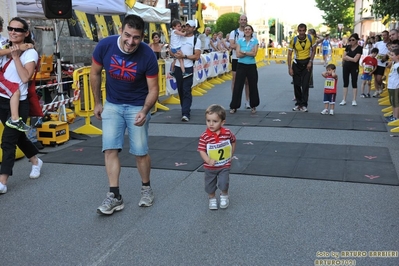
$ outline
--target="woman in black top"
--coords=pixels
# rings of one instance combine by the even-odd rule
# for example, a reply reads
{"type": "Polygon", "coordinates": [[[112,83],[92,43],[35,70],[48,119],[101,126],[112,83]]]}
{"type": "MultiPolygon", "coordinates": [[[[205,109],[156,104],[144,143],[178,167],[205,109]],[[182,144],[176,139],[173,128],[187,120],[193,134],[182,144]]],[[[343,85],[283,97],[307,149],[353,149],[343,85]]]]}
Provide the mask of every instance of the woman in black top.
{"type": "Polygon", "coordinates": [[[154,52],[158,60],[159,59],[161,58],[161,52],[164,45],[160,41],[160,34],[157,32],[153,32],[152,34],[152,38],[153,42],[149,45],[154,52]]]}
{"type": "Polygon", "coordinates": [[[359,61],[363,51],[363,47],[358,44],[359,37],[357,33],[355,33],[350,36],[348,40],[348,44],[345,49],[342,65],[343,71],[343,99],[339,105],[346,105],[346,99],[348,91],[349,81],[349,76],[351,79],[352,86],[353,90],[352,106],[356,106],[357,86],[358,77],[359,69],[359,61]]]}

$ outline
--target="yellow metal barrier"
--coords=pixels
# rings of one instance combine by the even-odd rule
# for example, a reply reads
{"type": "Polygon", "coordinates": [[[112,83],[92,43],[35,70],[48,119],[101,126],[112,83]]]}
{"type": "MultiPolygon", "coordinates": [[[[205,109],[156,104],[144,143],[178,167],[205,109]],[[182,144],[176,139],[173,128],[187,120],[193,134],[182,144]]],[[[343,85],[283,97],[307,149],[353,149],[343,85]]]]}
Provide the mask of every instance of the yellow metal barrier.
{"type": "Polygon", "coordinates": [[[336,65],[336,66],[341,65],[342,65],[342,60],[345,50],[345,48],[333,48],[332,53],[332,63],[336,65]]]}
{"type": "MultiPolygon", "coordinates": [[[[94,115],[94,99],[93,94],[90,88],[90,82],[89,78],[90,72],[91,67],[84,67],[78,69],[74,71],[73,75],[73,79],[72,88],[76,90],[80,90],[80,97],[77,101],[73,101],[75,114],[79,116],[84,117],[86,123],[81,127],[76,129],[72,132],[83,134],[102,134],[102,130],[96,127],[91,124],[90,117],[94,115]]],[[[105,73],[103,70],[102,75],[101,89],[102,95],[102,101],[105,102],[105,73]]]]}
{"type": "Polygon", "coordinates": [[[288,49],[286,48],[267,48],[267,53],[265,56],[266,60],[266,64],[270,65],[270,61],[274,61],[277,63],[286,63],[287,59],[288,49]]]}
{"type": "Polygon", "coordinates": [[[259,48],[257,54],[255,58],[257,67],[262,67],[266,65],[264,61],[265,57],[265,53],[266,49],[264,48],[259,48]]]}
{"type": "MultiPolygon", "coordinates": [[[[166,94],[166,86],[165,67],[165,62],[163,59],[159,59],[161,60],[158,60],[158,64],[159,70],[158,74],[159,92],[159,96],[165,96],[166,94]]],[[[159,109],[166,111],[167,111],[170,109],[164,105],[158,101],[157,101],[152,110],[152,113],[154,113],[159,109]]]]}

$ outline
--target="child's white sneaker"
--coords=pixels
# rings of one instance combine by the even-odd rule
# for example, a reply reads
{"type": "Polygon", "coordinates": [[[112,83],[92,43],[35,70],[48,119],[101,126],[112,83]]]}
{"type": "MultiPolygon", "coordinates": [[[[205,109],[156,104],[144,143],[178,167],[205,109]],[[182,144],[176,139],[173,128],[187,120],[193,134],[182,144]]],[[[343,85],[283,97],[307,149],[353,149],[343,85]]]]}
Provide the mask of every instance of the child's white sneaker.
{"type": "Polygon", "coordinates": [[[0,182],[0,194],[5,194],[7,191],[7,186],[3,184],[0,182]]]}
{"type": "Polygon", "coordinates": [[[209,201],[209,209],[212,210],[216,210],[218,209],[217,202],[216,198],[210,198],[209,201]]]}
{"type": "Polygon", "coordinates": [[[229,196],[227,195],[220,195],[220,208],[224,209],[228,207],[229,205],[229,196]]]}
{"type": "Polygon", "coordinates": [[[327,115],[328,113],[328,109],[325,109],[321,111],[322,116],[323,115],[327,115]]]}
{"type": "Polygon", "coordinates": [[[334,110],[330,110],[329,114],[332,115],[334,115],[334,110]]]}

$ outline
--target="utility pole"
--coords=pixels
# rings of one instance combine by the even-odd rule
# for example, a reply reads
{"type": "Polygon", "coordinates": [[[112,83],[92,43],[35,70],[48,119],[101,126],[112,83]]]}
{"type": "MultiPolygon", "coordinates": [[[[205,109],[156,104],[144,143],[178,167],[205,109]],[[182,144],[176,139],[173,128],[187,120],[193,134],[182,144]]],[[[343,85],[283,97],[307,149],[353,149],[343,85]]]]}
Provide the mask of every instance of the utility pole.
{"type": "Polygon", "coordinates": [[[189,0],[188,3],[188,20],[191,20],[192,18],[192,12],[191,7],[192,5],[191,0],[189,0]]]}

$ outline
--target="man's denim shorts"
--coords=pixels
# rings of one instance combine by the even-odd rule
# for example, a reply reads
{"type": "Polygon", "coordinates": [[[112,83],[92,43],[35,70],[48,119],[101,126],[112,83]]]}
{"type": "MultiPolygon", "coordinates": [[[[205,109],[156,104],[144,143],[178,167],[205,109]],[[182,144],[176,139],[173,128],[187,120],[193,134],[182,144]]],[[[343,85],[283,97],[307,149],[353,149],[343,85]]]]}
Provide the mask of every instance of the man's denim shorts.
{"type": "Polygon", "coordinates": [[[101,115],[102,117],[102,146],[103,153],[105,150],[116,149],[121,151],[123,146],[125,133],[126,129],[127,129],[130,145],[129,152],[137,156],[143,156],[148,154],[148,134],[149,122],[151,118],[151,114],[149,112],[147,115],[145,124],[141,126],[135,126],[134,124],[137,113],[142,109],[142,106],[135,106],[127,104],[114,104],[106,101],[101,115]]]}

